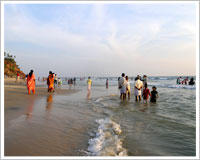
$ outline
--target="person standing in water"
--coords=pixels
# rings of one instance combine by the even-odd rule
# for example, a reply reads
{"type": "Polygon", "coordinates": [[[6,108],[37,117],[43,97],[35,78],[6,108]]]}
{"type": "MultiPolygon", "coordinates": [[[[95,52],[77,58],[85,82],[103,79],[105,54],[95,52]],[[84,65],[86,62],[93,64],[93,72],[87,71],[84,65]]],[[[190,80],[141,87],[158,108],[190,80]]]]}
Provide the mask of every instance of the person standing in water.
{"type": "Polygon", "coordinates": [[[139,98],[139,101],[141,101],[141,93],[142,95],[141,91],[143,87],[143,83],[140,79],[139,77],[138,79],[138,75],[136,79],[135,78],[136,82],[135,80],[135,86],[134,84],[135,88],[134,91],[135,89],[135,96],[137,102],[139,98]]]}
{"type": "Polygon", "coordinates": [[[151,96],[150,90],[147,88],[147,83],[145,83],[144,87],[143,94],[142,94],[144,102],[147,103],[149,98],[149,96],[151,96]]]}
{"type": "Polygon", "coordinates": [[[126,86],[125,73],[122,73],[122,77],[120,77],[119,82],[120,94],[120,98],[121,100],[125,100],[126,98],[126,86]]]}
{"type": "Polygon", "coordinates": [[[91,89],[92,81],[90,77],[88,77],[87,83],[88,87],[87,85],[88,95],[87,93],[88,100],[90,97],[91,89]]]}
{"type": "Polygon", "coordinates": [[[143,75],[143,80],[142,78],[143,84],[144,86],[147,82],[147,76],[145,75],[143,75]]]}
{"type": "Polygon", "coordinates": [[[125,77],[126,81],[126,93],[128,96],[128,100],[130,100],[130,94],[131,92],[130,89],[131,91],[130,86],[130,82],[128,80],[128,76],[125,77]]]}
{"type": "Polygon", "coordinates": [[[35,76],[33,72],[33,70],[31,70],[27,78],[27,86],[29,96],[31,92],[31,90],[34,95],[35,93],[35,76]]]}
{"type": "Polygon", "coordinates": [[[195,83],[194,78],[192,77],[189,82],[189,85],[194,85],[195,83]]]}
{"type": "Polygon", "coordinates": [[[54,88],[58,83],[58,79],[57,74],[55,74],[54,83],[54,88]]]}
{"type": "Polygon", "coordinates": [[[106,79],[106,87],[108,90],[108,79],[106,79]]]}
{"type": "Polygon", "coordinates": [[[177,84],[181,84],[180,81],[180,77],[178,77],[177,80],[177,84]]]}
{"type": "Polygon", "coordinates": [[[184,81],[185,81],[185,85],[188,85],[189,79],[189,77],[186,77],[184,81]]]}
{"type": "Polygon", "coordinates": [[[156,87],[154,86],[152,87],[151,96],[151,100],[150,101],[155,103],[158,97],[158,92],[156,91],[156,87]]]}
{"type": "Polygon", "coordinates": [[[51,72],[53,71],[49,71],[49,75],[47,79],[48,91],[48,92],[52,92],[53,91],[54,93],[54,73],[51,72]]]}

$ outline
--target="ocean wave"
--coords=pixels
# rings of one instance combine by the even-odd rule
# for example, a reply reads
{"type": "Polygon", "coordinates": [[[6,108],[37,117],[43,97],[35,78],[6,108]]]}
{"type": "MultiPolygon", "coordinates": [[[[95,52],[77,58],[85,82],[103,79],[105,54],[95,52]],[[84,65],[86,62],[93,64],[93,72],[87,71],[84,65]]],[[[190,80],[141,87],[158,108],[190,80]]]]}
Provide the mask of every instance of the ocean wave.
{"type": "Polygon", "coordinates": [[[164,77],[160,78],[157,79],[164,80],[168,80],[168,78],[164,77]]]}
{"type": "Polygon", "coordinates": [[[191,90],[196,89],[196,87],[194,84],[193,86],[189,85],[170,85],[166,87],[171,88],[178,88],[189,89],[193,89],[191,90]]]}
{"type": "Polygon", "coordinates": [[[96,120],[97,125],[98,123],[98,128],[93,134],[94,137],[89,140],[89,145],[87,153],[88,156],[127,156],[127,151],[126,149],[122,147],[122,139],[119,138],[119,134],[120,135],[122,131],[120,127],[120,125],[113,121],[108,118],[104,118],[106,119],[102,119],[96,120]]]}
{"type": "Polygon", "coordinates": [[[177,85],[167,84],[153,83],[149,82],[148,85],[151,86],[161,87],[168,88],[177,88],[178,90],[178,88],[182,89],[186,89],[195,90],[196,89],[196,85],[177,85]]]}

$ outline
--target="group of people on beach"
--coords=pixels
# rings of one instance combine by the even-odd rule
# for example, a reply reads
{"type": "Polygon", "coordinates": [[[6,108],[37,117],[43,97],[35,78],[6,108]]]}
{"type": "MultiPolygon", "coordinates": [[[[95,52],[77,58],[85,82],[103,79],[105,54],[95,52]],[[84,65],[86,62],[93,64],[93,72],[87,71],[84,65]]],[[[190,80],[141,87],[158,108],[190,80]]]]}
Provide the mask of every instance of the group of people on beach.
{"type": "Polygon", "coordinates": [[[180,77],[177,78],[177,82],[178,86],[180,84],[184,85],[182,84],[187,85],[194,85],[195,83],[193,76],[192,79],[191,77],[189,82],[189,77],[186,77],[185,79],[180,76],[180,77]]]}
{"type": "MultiPolygon", "coordinates": [[[[137,75],[136,79],[135,77],[134,90],[135,100],[137,101],[139,100],[140,102],[143,96],[144,103],[145,102],[147,103],[149,100],[149,96],[151,102],[156,102],[156,100],[158,97],[158,93],[155,86],[152,87],[152,91],[150,92],[149,88],[148,90],[147,80],[147,76],[145,74],[141,80],[141,76],[137,75]]],[[[122,100],[126,100],[126,95],[128,95],[128,100],[130,100],[130,96],[131,92],[129,79],[128,76],[125,76],[125,73],[122,73],[121,77],[118,78],[118,87],[120,90],[120,99],[122,100]]]]}
{"type": "MultiPolygon", "coordinates": [[[[48,90],[46,91],[50,92],[54,92],[55,90],[55,84],[59,83],[58,82],[57,75],[55,74],[51,71],[49,71],[49,75],[47,79],[48,90]]],[[[26,83],[28,91],[28,94],[32,93],[31,92],[31,90],[34,95],[35,93],[35,76],[33,72],[33,70],[31,70],[27,76],[27,81],[26,83]]]]}
{"type": "MultiPolygon", "coordinates": [[[[150,101],[152,102],[156,102],[156,100],[158,97],[158,93],[155,86],[152,87],[152,91],[149,90],[147,84],[147,77],[148,76],[144,75],[142,80],[139,74],[135,79],[134,90],[135,100],[137,101],[139,100],[140,102],[143,96],[143,98],[144,102],[148,102],[150,96],[150,101]]],[[[120,90],[120,98],[121,100],[125,100],[127,95],[128,95],[128,100],[130,100],[131,90],[129,79],[129,77],[124,75],[126,74],[122,72],[122,76],[118,78],[118,86],[120,90]]],[[[55,74],[51,71],[49,71],[49,75],[47,79],[48,90],[46,91],[51,92],[55,92],[55,84],[59,83],[58,82],[58,79],[56,74],[55,74]]],[[[33,72],[33,70],[31,70],[29,74],[27,76],[27,83],[28,94],[32,93],[35,94],[35,76],[33,72]]],[[[87,88],[88,92],[87,96],[90,97],[90,91],[91,89],[92,81],[90,77],[88,77],[87,83],[88,87],[87,88]]],[[[106,79],[106,87],[108,87],[108,79],[106,79]]]]}

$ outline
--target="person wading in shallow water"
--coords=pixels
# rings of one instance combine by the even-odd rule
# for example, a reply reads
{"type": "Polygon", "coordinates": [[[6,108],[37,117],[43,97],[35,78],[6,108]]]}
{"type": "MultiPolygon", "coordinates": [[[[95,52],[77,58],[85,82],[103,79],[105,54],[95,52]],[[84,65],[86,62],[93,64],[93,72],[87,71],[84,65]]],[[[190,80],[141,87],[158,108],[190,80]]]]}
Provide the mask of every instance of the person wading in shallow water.
{"type": "Polygon", "coordinates": [[[120,95],[120,99],[123,100],[125,100],[126,96],[126,86],[125,73],[122,73],[122,77],[120,77],[119,82],[120,95]]]}
{"type": "Polygon", "coordinates": [[[148,89],[147,84],[148,83],[145,83],[143,92],[142,96],[143,96],[144,103],[147,103],[149,98],[149,96],[151,96],[150,90],[148,89]]]}
{"type": "Polygon", "coordinates": [[[128,76],[125,77],[126,81],[126,92],[128,93],[126,93],[128,96],[128,100],[130,100],[130,95],[131,91],[130,86],[130,82],[128,80],[128,76]]]}
{"type": "Polygon", "coordinates": [[[28,94],[32,93],[31,92],[31,90],[34,95],[35,93],[35,76],[33,72],[33,71],[32,69],[27,77],[27,84],[28,94]]]}
{"type": "Polygon", "coordinates": [[[92,81],[90,77],[88,77],[87,84],[88,85],[87,89],[88,91],[87,98],[90,99],[90,95],[91,89],[92,81]]]}
{"type": "Polygon", "coordinates": [[[158,97],[158,92],[156,91],[156,87],[154,85],[152,88],[151,94],[151,98],[150,102],[151,102],[155,103],[158,97]]]}
{"type": "Polygon", "coordinates": [[[48,91],[48,92],[52,92],[53,91],[54,93],[54,73],[51,72],[53,71],[49,71],[49,75],[47,79],[48,91]]]}
{"type": "Polygon", "coordinates": [[[138,101],[138,98],[140,102],[141,100],[141,91],[143,87],[143,83],[140,79],[138,75],[135,80],[136,80],[135,83],[135,90],[134,88],[135,94],[135,100],[138,101]]]}
{"type": "Polygon", "coordinates": [[[106,79],[106,87],[108,90],[108,79],[106,79]]]}

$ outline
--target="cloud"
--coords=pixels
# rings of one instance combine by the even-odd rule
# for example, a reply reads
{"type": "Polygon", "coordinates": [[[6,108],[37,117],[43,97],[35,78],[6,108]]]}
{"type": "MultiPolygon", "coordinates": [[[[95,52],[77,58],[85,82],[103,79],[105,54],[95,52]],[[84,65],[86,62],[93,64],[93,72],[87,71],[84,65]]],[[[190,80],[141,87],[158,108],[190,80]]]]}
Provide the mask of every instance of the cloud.
{"type": "MultiPolygon", "coordinates": [[[[120,74],[124,70],[133,75],[138,74],[138,65],[140,73],[149,70],[149,75],[163,72],[157,65],[163,66],[163,62],[170,67],[171,57],[174,60],[180,60],[179,55],[183,54],[186,58],[178,62],[182,65],[187,57],[188,50],[193,55],[195,55],[195,24],[189,20],[182,18],[176,21],[173,16],[163,19],[161,11],[156,11],[153,16],[148,16],[149,9],[141,11],[141,8],[133,7],[131,12],[126,12],[128,4],[121,10],[115,10],[114,5],[96,4],[94,5],[67,5],[59,6],[59,12],[57,6],[52,6],[48,11],[43,8],[46,15],[51,15],[50,21],[44,21],[45,17],[43,19],[29,8],[29,6],[11,5],[11,7],[7,6],[5,10],[5,31],[6,49],[16,52],[20,55],[24,55],[28,54],[28,56],[24,56],[24,60],[20,57],[20,62],[24,70],[28,70],[33,66],[44,73],[50,68],[65,75],[97,75],[112,75],[120,74]],[[20,41],[21,45],[15,48],[10,43],[19,43],[20,41]],[[26,62],[29,56],[34,60],[28,63],[26,62]],[[145,68],[142,64],[149,64],[150,69],[145,68]],[[157,13],[161,14],[156,20],[155,16],[157,13]],[[33,64],[37,62],[41,65],[33,64]],[[73,68],[68,70],[64,68],[73,68]],[[53,61],[52,65],[48,64],[53,61]],[[137,68],[137,71],[132,70],[137,68]],[[83,73],[80,69],[85,71],[83,73]]],[[[195,58],[191,58],[188,64],[195,64],[195,58]]],[[[193,65],[189,69],[194,71],[193,65]]],[[[170,74],[170,70],[164,72],[170,74]]],[[[179,68],[176,72],[180,72],[179,68]]]]}

